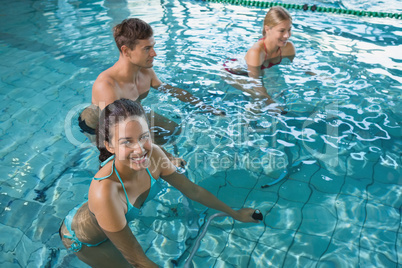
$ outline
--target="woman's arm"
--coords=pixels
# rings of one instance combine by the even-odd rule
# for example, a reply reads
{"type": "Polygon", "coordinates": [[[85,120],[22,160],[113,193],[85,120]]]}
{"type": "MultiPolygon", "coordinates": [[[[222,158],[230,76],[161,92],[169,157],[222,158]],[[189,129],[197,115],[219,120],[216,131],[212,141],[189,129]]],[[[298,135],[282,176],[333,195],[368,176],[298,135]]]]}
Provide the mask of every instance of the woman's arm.
{"type": "Polygon", "coordinates": [[[182,174],[180,174],[175,171],[175,172],[167,176],[160,177],[165,180],[174,187],[180,191],[186,196],[194,201],[198,202],[210,208],[218,210],[226,213],[232,217],[236,220],[243,222],[253,222],[258,223],[258,221],[253,219],[252,216],[255,210],[250,208],[245,208],[238,210],[234,210],[220,200],[214,195],[204,188],[193,183],[187,177],[182,174]]]}
{"type": "Polygon", "coordinates": [[[252,88],[248,91],[245,92],[248,92],[255,99],[271,99],[271,97],[268,93],[267,90],[264,85],[262,76],[263,74],[259,65],[257,68],[256,66],[248,65],[248,76],[253,79],[251,80],[252,84],[252,88]]]}
{"type": "Polygon", "coordinates": [[[229,74],[225,77],[225,81],[234,87],[246,93],[254,99],[257,100],[262,101],[262,104],[267,105],[274,103],[273,99],[271,97],[268,93],[263,83],[261,71],[259,67],[252,66],[248,66],[248,76],[244,76],[234,75],[229,74]]]}
{"type": "Polygon", "coordinates": [[[159,267],[155,263],[150,260],[145,254],[141,246],[133,234],[127,223],[124,228],[120,231],[116,232],[109,232],[105,230],[104,231],[107,236],[110,240],[122,254],[129,264],[130,263],[133,267],[144,268],[150,268],[159,267]]]}
{"type": "Polygon", "coordinates": [[[244,222],[259,222],[252,218],[252,214],[254,213],[254,209],[248,208],[244,208],[236,211],[231,208],[211,193],[202,187],[199,186],[190,181],[185,175],[177,173],[177,172],[175,167],[157,145],[153,151],[154,163],[160,163],[157,168],[159,176],[166,181],[171,185],[183,193],[187,197],[208,207],[224,212],[228,214],[235,219],[244,222]]]}

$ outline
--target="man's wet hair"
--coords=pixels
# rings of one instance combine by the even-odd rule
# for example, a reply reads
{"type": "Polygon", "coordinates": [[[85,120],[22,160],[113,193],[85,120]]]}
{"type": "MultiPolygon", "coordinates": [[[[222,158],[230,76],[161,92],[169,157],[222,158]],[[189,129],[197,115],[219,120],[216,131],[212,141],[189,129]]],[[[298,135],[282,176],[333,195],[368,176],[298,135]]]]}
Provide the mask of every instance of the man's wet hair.
{"type": "Polygon", "coordinates": [[[117,46],[120,52],[122,52],[121,47],[124,45],[131,49],[134,49],[135,45],[138,44],[139,40],[144,40],[149,38],[153,36],[153,32],[152,28],[149,24],[142,20],[137,18],[132,18],[124,20],[113,28],[113,33],[115,40],[117,46]]]}

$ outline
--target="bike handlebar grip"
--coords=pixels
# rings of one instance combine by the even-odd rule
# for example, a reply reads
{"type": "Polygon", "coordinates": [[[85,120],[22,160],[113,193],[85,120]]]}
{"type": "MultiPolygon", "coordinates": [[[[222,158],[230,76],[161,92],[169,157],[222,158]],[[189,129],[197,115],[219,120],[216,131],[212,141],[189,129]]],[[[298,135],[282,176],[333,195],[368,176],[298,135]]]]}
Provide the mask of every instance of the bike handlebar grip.
{"type": "Polygon", "coordinates": [[[252,215],[252,218],[256,220],[263,220],[263,216],[261,212],[257,209],[257,211],[256,209],[252,215]]]}

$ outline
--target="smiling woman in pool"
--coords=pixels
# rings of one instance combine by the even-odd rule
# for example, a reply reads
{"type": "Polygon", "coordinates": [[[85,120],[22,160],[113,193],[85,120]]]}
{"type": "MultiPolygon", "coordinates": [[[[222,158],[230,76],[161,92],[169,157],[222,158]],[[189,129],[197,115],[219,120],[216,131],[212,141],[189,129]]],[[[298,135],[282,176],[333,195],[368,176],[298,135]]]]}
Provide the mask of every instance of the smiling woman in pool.
{"type": "Polygon", "coordinates": [[[102,112],[97,132],[97,146],[100,151],[100,159],[103,163],[93,179],[89,188],[88,201],[72,210],[64,221],[60,229],[60,235],[66,248],[72,249],[80,260],[94,267],[157,267],[157,265],[146,256],[127,223],[139,216],[143,204],[157,195],[162,188],[161,180],[165,180],[189,198],[211,208],[227,213],[235,219],[244,222],[259,222],[251,217],[254,211],[250,208],[234,210],[218,199],[208,191],[187,179],[184,175],[177,173],[176,169],[161,149],[151,141],[149,127],[147,123],[144,111],[138,102],[122,99],[109,104],[102,112]]]}
{"type": "Polygon", "coordinates": [[[264,69],[268,69],[281,63],[283,58],[288,58],[292,61],[296,54],[294,44],[289,41],[291,34],[292,20],[291,16],[287,10],[279,6],[275,6],[268,11],[265,17],[263,24],[262,38],[257,41],[247,52],[244,59],[232,59],[225,62],[224,65],[225,70],[236,75],[249,76],[253,85],[249,85],[250,81],[237,77],[230,77],[228,82],[237,88],[246,92],[256,99],[264,99],[268,105],[274,102],[263,84],[262,77],[264,69]]]}

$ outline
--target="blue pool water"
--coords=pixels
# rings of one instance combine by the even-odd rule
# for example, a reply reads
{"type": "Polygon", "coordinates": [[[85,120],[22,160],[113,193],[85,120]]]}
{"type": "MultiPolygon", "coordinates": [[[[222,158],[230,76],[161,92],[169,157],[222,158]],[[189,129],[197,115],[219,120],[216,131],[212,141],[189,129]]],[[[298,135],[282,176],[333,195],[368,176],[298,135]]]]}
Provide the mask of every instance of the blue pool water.
{"type": "MultiPolygon", "coordinates": [[[[203,114],[175,99],[152,90],[143,104],[182,124],[183,130],[180,137],[165,147],[173,153],[175,143],[181,156],[188,161],[187,171],[189,178],[206,188],[233,207],[249,206],[258,208],[264,213],[264,222],[258,225],[235,222],[229,218],[217,218],[211,224],[193,260],[194,267],[400,267],[402,263],[402,232],[401,221],[402,189],[401,160],[402,76],[402,21],[388,18],[372,18],[290,10],[294,20],[292,40],[296,47],[297,56],[293,63],[287,62],[266,71],[264,81],[272,95],[292,112],[286,115],[278,115],[268,111],[255,114],[255,104],[246,96],[226,83],[222,65],[227,58],[242,57],[252,42],[260,37],[261,24],[267,9],[186,0],[150,1],[10,1],[3,3],[0,13],[0,92],[1,96],[0,161],[2,173],[0,180],[0,267],[87,267],[62,245],[58,235],[60,223],[70,209],[85,200],[90,180],[98,168],[97,152],[76,126],[77,114],[91,100],[91,86],[99,73],[113,64],[119,56],[110,31],[113,26],[128,17],[138,17],[150,23],[154,29],[157,55],[154,69],[161,80],[190,91],[208,103],[227,111],[226,118],[203,114]],[[279,178],[284,178],[271,187],[263,187],[279,178]],[[305,72],[317,73],[313,77],[305,72]]],[[[191,202],[174,189],[169,189],[145,208],[144,217],[131,223],[131,227],[149,257],[162,267],[171,267],[173,259],[182,267],[198,234],[203,220],[216,212],[191,202]]],[[[319,6],[402,13],[400,1],[387,0],[379,3],[363,1],[312,1],[319,6]]]]}

